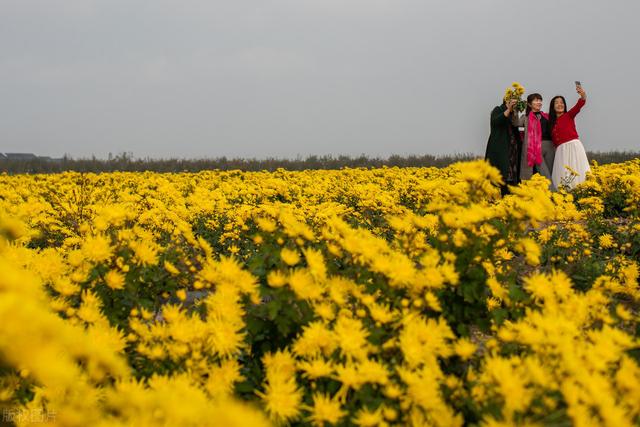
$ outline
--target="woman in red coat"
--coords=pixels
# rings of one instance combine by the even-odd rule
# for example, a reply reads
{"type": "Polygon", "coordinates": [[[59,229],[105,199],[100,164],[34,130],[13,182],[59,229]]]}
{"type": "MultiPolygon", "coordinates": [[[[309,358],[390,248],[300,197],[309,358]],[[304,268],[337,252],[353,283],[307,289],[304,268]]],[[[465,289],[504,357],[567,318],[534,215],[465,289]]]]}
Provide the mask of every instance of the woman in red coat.
{"type": "Polygon", "coordinates": [[[580,97],[574,107],[567,111],[565,98],[561,96],[555,96],[551,101],[549,111],[549,122],[552,140],[556,148],[552,174],[552,179],[554,187],[558,188],[562,185],[571,189],[586,179],[586,173],[591,169],[582,143],[577,132],[574,119],[586,102],[586,93],[581,86],[577,85],[576,90],[580,97]]]}

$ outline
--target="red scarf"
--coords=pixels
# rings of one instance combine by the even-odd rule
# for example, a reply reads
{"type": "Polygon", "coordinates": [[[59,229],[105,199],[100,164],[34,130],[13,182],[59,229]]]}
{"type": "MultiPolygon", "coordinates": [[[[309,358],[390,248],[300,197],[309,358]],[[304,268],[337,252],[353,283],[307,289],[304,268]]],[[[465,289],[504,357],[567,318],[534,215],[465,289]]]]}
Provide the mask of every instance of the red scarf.
{"type": "MultiPolygon", "coordinates": [[[[541,123],[533,111],[530,111],[528,118],[528,135],[527,160],[530,167],[541,164],[542,160],[541,146],[542,136],[541,123]]],[[[548,120],[548,115],[540,110],[541,115],[548,120]]]]}

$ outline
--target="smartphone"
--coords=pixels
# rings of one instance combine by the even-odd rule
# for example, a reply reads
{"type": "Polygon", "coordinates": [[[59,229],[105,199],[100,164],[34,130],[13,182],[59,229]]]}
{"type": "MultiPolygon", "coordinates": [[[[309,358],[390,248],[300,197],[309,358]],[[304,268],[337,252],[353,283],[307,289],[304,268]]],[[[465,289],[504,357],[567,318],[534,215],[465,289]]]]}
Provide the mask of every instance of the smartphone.
{"type": "Polygon", "coordinates": [[[579,81],[575,81],[575,85],[577,86],[581,86],[581,82],[579,81]]]}

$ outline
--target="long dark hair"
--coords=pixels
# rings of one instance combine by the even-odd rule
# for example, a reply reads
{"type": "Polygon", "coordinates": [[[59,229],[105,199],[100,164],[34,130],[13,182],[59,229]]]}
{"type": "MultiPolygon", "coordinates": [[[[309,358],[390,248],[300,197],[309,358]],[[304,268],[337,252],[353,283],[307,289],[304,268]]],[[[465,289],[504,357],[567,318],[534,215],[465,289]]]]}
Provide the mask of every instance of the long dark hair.
{"type": "Polygon", "coordinates": [[[527,96],[527,98],[526,103],[527,101],[526,113],[525,111],[526,116],[528,116],[531,110],[531,109],[530,105],[532,101],[538,99],[542,101],[543,100],[542,96],[538,93],[533,93],[527,96]]]}
{"type": "Polygon", "coordinates": [[[554,106],[555,100],[559,98],[563,100],[564,106],[564,113],[568,112],[567,111],[567,106],[566,101],[564,97],[560,95],[557,95],[552,98],[550,102],[549,113],[549,129],[552,130],[556,123],[557,119],[557,115],[554,106]]]}

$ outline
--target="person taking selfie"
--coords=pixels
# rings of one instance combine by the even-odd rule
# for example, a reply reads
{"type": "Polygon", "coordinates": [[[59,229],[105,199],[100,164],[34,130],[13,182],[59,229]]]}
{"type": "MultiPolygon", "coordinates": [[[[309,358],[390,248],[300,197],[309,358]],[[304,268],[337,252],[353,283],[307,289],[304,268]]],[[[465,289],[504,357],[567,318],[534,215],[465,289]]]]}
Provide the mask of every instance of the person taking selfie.
{"type": "Polygon", "coordinates": [[[567,112],[566,101],[563,96],[556,96],[551,99],[549,111],[549,122],[552,140],[556,148],[552,174],[553,185],[558,188],[562,185],[571,189],[585,181],[587,172],[591,169],[582,143],[576,129],[575,118],[586,102],[586,93],[579,82],[576,82],[576,91],[580,96],[576,104],[567,112]]]}

